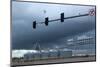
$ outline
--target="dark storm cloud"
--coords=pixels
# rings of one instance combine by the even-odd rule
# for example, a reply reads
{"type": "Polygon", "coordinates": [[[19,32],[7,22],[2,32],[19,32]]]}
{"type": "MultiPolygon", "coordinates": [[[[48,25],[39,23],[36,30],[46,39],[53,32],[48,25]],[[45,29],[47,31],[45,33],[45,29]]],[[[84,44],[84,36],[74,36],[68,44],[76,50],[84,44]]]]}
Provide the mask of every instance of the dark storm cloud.
{"type": "Polygon", "coordinates": [[[49,23],[49,26],[45,26],[44,24],[37,25],[37,28],[35,29],[32,28],[32,24],[33,20],[36,20],[37,22],[44,21],[44,18],[47,16],[49,16],[51,20],[52,19],[59,18],[59,13],[61,12],[65,12],[65,16],[70,16],[77,15],[77,13],[75,12],[84,13],[82,14],[87,13],[87,11],[91,8],[93,7],[82,6],[80,7],[81,6],[76,6],[74,9],[74,7],[70,5],[69,7],[67,4],[67,8],[66,6],[54,5],[41,4],[37,3],[38,4],[34,3],[23,3],[13,2],[12,11],[12,45],[13,49],[28,49],[33,48],[35,43],[38,42],[39,42],[39,44],[43,47],[52,47],[55,43],[56,45],[60,43],[61,43],[60,40],[61,39],[65,37],[71,36],[79,33],[86,32],[95,28],[95,16],[89,16],[77,18],[65,20],[64,24],[59,21],[57,21],[53,23],[49,23]],[[45,9],[47,12],[45,15],[43,12],[45,9]],[[66,10],[66,8],[69,9],[70,10],[66,10]],[[52,13],[51,11],[52,9],[52,13]]]}

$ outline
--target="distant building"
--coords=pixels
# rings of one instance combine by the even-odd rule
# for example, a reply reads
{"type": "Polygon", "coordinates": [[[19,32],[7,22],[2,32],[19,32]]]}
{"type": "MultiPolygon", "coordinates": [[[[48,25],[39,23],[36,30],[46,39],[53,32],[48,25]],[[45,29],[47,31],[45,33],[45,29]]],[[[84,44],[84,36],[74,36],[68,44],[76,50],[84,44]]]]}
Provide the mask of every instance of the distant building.
{"type": "Polygon", "coordinates": [[[41,54],[40,52],[35,53],[33,52],[24,54],[24,59],[28,60],[32,60],[33,58],[33,60],[42,59],[46,59],[55,58],[59,58],[63,57],[64,58],[71,57],[72,55],[72,51],[70,51],[63,49],[58,50],[54,49],[49,49],[51,50],[46,51],[48,50],[41,50],[41,54]]]}

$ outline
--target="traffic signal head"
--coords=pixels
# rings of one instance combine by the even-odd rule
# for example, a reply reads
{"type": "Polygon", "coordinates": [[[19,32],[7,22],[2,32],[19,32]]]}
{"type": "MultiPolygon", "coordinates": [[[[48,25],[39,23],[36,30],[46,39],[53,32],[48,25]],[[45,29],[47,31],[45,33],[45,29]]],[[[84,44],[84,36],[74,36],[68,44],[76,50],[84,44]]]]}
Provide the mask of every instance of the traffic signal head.
{"type": "Polygon", "coordinates": [[[49,18],[47,16],[45,19],[45,25],[48,26],[49,18]]]}
{"type": "Polygon", "coordinates": [[[61,13],[61,22],[64,22],[64,13],[61,13]]]}
{"type": "Polygon", "coordinates": [[[33,29],[37,28],[36,27],[36,21],[34,21],[33,24],[33,29]]]}

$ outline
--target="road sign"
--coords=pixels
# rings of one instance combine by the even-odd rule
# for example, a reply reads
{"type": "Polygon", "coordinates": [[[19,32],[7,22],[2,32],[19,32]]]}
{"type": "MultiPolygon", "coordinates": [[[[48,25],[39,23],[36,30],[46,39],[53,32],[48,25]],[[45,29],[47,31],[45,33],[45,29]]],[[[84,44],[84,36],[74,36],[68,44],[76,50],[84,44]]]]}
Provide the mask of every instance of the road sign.
{"type": "Polygon", "coordinates": [[[89,12],[90,17],[91,16],[95,15],[95,10],[94,9],[90,9],[89,12]]]}

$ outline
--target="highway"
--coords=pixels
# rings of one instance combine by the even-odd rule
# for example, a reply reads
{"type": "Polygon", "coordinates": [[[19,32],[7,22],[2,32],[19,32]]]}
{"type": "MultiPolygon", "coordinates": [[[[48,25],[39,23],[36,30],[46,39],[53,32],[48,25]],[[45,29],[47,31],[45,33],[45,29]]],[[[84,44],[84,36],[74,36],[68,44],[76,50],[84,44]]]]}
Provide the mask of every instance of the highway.
{"type": "Polygon", "coordinates": [[[63,63],[68,63],[77,62],[81,62],[92,61],[96,61],[96,57],[94,56],[83,56],[81,57],[82,56],[78,57],[64,58],[54,59],[44,60],[30,61],[24,62],[26,61],[20,62],[13,62],[11,63],[13,67],[14,66],[23,66],[26,65],[24,66],[31,65],[37,65],[46,64],[50,64],[63,63]]]}

